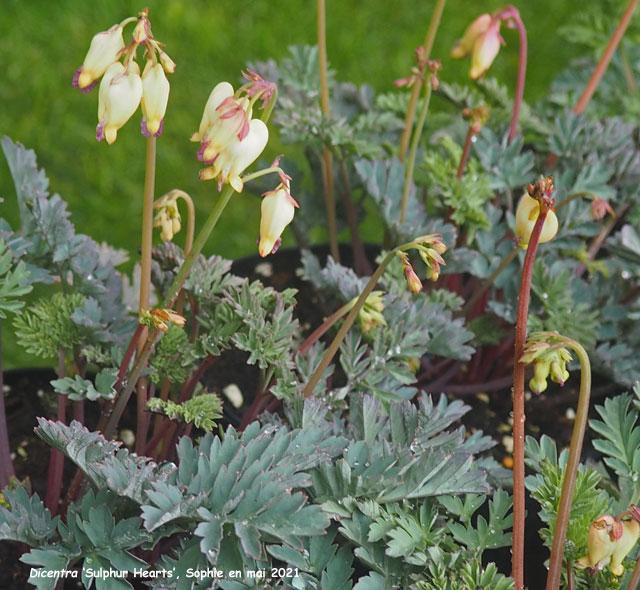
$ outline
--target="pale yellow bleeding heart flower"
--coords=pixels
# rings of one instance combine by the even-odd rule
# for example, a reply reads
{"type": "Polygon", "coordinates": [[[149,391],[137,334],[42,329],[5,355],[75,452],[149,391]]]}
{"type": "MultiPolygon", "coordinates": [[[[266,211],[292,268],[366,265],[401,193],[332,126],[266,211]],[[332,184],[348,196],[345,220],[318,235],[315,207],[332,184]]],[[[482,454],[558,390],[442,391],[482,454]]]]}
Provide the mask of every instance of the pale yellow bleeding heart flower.
{"type": "Polygon", "coordinates": [[[281,234],[289,223],[293,220],[295,209],[299,207],[298,203],[292,197],[289,192],[289,187],[284,184],[280,184],[275,190],[265,193],[262,200],[261,207],[261,215],[259,245],[259,253],[262,258],[271,253],[275,253],[281,241],[281,234]]]}
{"type": "Polygon", "coordinates": [[[160,63],[153,64],[150,60],[146,65],[142,77],[142,83],[143,91],[141,103],[141,107],[143,115],[142,126],[142,134],[147,137],[158,136],[162,133],[163,124],[169,96],[170,86],[163,67],[160,63]]]}
{"type": "Polygon", "coordinates": [[[219,115],[216,110],[224,100],[233,96],[234,92],[232,85],[227,82],[221,82],[214,87],[210,94],[206,103],[198,132],[192,134],[190,141],[202,141],[210,128],[219,115]]]}
{"type": "MultiPolygon", "coordinates": [[[[516,212],[516,217],[515,232],[518,242],[518,246],[523,249],[527,248],[534,227],[539,213],[539,203],[526,192],[522,197],[518,205],[516,212]]],[[[544,243],[550,241],[556,234],[558,230],[558,220],[556,215],[553,210],[549,210],[543,225],[542,231],[539,239],[539,243],[544,243]]]]}
{"type": "Polygon", "coordinates": [[[475,80],[483,76],[489,68],[497,55],[501,46],[504,42],[499,32],[500,26],[500,20],[495,20],[488,28],[476,38],[471,55],[471,66],[469,74],[470,78],[475,80]]]}
{"type": "Polygon", "coordinates": [[[634,519],[625,520],[607,515],[599,516],[591,525],[588,534],[588,554],[576,561],[576,567],[581,568],[591,567],[600,570],[608,564],[613,575],[619,576],[624,573],[623,561],[635,545],[640,535],[640,524],[634,519]]]}
{"type": "Polygon", "coordinates": [[[135,62],[131,62],[127,70],[121,63],[117,62],[108,67],[100,84],[98,115],[99,122],[96,132],[96,137],[100,142],[104,137],[108,144],[113,144],[117,137],[118,130],[124,125],[137,109],[142,97],[143,91],[142,81],[139,74],[139,67],[135,62]]]}
{"type": "Polygon", "coordinates": [[[121,50],[125,47],[123,39],[123,29],[121,25],[115,25],[108,30],[98,33],[93,37],[89,49],[82,65],[76,72],[73,79],[73,86],[87,92],[91,90],[97,81],[105,72],[110,65],[117,61],[121,50]]]}

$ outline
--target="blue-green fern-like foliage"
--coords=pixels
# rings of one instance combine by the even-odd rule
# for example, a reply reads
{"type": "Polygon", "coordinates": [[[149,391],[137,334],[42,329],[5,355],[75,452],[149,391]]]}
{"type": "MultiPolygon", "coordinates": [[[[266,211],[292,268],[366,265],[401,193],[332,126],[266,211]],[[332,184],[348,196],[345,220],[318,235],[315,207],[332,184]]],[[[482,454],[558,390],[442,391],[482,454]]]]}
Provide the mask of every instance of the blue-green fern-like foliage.
{"type": "MultiPolygon", "coordinates": [[[[149,571],[149,586],[160,589],[250,588],[257,587],[362,589],[371,583],[423,588],[436,581],[448,550],[465,558],[455,568],[459,578],[485,580],[500,590],[512,587],[491,564],[482,566],[483,551],[510,543],[510,499],[504,491],[491,492],[486,477],[501,468],[478,457],[494,444],[479,432],[467,437],[464,427],[453,426],[469,408],[461,403],[422,397],[417,405],[407,401],[390,403],[388,415],[374,396],[355,395],[347,421],[319,399],[311,398],[288,407],[289,426],[275,415],[264,423],[253,422],[242,434],[229,427],[221,437],[208,433],[196,443],[185,437],[178,443],[176,462],[159,463],[132,453],[75,422],[68,425],[39,418],[38,436],[65,455],[85,473],[90,486],[82,498],[69,504],[66,519],[52,518],[37,495],[30,497],[22,487],[4,493],[8,508],[0,507],[0,539],[26,542],[32,550],[21,558],[37,572],[77,568],[85,588],[90,588],[90,570],[115,570],[123,573],[121,578],[95,579],[95,588],[132,588],[127,572],[149,571]],[[220,571],[269,572],[269,579],[216,577],[205,572],[215,567],[220,571]],[[353,580],[355,567],[370,567],[370,573],[353,580]],[[489,497],[488,517],[474,515],[489,497]],[[135,548],[155,551],[142,558],[135,548]],[[194,571],[204,572],[199,578],[189,574],[194,571]]],[[[53,590],[56,580],[40,574],[29,579],[39,590],[53,590]]]]}

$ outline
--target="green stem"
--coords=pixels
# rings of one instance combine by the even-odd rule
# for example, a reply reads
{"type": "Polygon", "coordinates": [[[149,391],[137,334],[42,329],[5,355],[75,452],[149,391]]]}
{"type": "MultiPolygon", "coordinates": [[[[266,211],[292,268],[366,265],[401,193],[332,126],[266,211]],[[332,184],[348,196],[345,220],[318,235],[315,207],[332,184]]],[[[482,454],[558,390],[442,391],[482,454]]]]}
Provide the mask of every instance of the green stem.
{"type": "Polygon", "coordinates": [[[519,34],[519,47],[518,70],[512,116],[509,133],[509,141],[511,142],[516,137],[517,131],[519,116],[523,100],[527,61],[527,38],[526,29],[517,9],[512,6],[508,6],[503,12],[506,18],[512,19],[519,34]]]}
{"type": "MultiPolygon", "coordinates": [[[[418,100],[422,86],[422,80],[416,80],[413,86],[405,119],[405,123],[400,142],[399,153],[399,158],[402,162],[405,159],[410,139],[418,100]]],[[[425,60],[429,60],[433,45],[445,4],[447,0],[437,0],[426,35],[423,46],[425,51],[425,60]]]]}
{"type": "Polygon", "coordinates": [[[569,455],[565,471],[550,557],[546,590],[558,590],[560,582],[564,550],[576,480],[588,416],[591,387],[591,372],[589,358],[584,348],[577,342],[568,338],[561,338],[576,354],[581,366],[581,377],[579,397],[574,427],[569,449],[569,455]]]}
{"type": "Polygon", "coordinates": [[[410,151],[406,169],[406,174],[401,205],[401,213],[400,220],[402,223],[405,219],[413,176],[418,147],[429,107],[432,86],[430,78],[426,83],[426,88],[424,102],[416,128],[412,139],[410,151]]]}
{"type": "Polygon", "coordinates": [[[406,250],[414,246],[416,242],[409,242],[393,249],[387,254],[373,274],[355,303],[344,320],[342,325],[325,353],[319,365],[311,376],[302,393],[302,397],[307,397],[311,395],[315,387],[322,375],[333,359],[346,335],[352,326],[357,316],[388,265],[397,254],[397,252],[406,250]]]}
{"type": "Polygon", "coordinates": [[[273,93],[272,97],[266,108],[264,109],[260,118],[266,125],[271,117],[275,104],[276,104],[278,92],[277,87],[274,86],[273,93]]]}
{"type": "Polygon", "coordinates": [[[304,355],[315,342],[320,338],[340,319],[351,309],[351,301],[340,308],[326,319],[303,343],[298,350],[298,354],[304,355]]]}
{"type": "MultiPolygon", "coordinates": [[[[227,184],[222,192],[219,199],[194,242],[192,249],[185,259],[182,265],[161,305],[164,308],[170,308],[175,300],[195,261],[199,255],[234,192],[233,188],[227,184]]],[[[159,335],[157,331],[149,336],[137,357],[133,368],[125,387],[118,397],[113,411],[104,430],[104,435],[107,439],[111,438],[128,401],[132,391],[144,368],[159,335]]]]}
{"type": "Polygon", "coordinates": [[[630,22],[639,0],[630,0],[630,1],[617,26],[602,56],[586,86],[581,96],[573,110],[574,114],[581,114],[587,106],[606,70],[630,22]]]}
{"type": "MultiPolygon", "coordinates": [[[[153,212],[155,185],[156,147],[156,137],[149,137],[147,141],[143,203],[141,251],[141,263],[139,309],[140,316],[150,305],[151,277],[151,265],[153,226],[153,212]]],[[[149,417],[145,410],[147,401],[147,378],[141,378],[137,384],[137,415],[136,452],[143,454],[147,436],[149,421],[149,417]]],[[[145,340],[146,335],[143,331],[141,342],[145,340]]]]}
{"type": "Polygon", "coordinates": [[[463,147],[463,149],[457,172],[457,176],[458,180],[461,180],[463,176],[465,167],[469,156],[472,139],[474,135],[473,124],[471,123],[468,128],[463,147]]]}
{"type": "Polygon", "coordinates": [[[513,429],[514,449],[513,456],[514,460],[513,473],[513,518],[514,516],[512,547],[512,576],[515,581],[515,590],[524,590],[524,544],[525,522],[525,494],[524,437],[525,412],[524,407],[524,391],[525,365],[520,361],[524,352],[532,275],[537,246],[549,208],[542,199],[538,217],[531,234],[523,266],[518,302],[517,320],[515,331],[515,340],[513,399],[513,429]]]}
{"type": "Polygon", "coordinates": [[[234,192],[232,186],[226,185],[223,190],[217,202],[203,226],[198,235],[194,241],[192,249],[186,257],[179,271],[169,289],[161,305],[164,308],[170,308],[190,271],[195,261],[201,252],[205,244],[216,225],[222,213],[229,202],[234,192]]]}
{"type": "Polygon", "coordinates": [[[631,93],[635,93],[637,89],[632,69],[627,51],[623,42],[619,46],[621,58],[626,79],[627,83],[628,89],[631,93]]]}
{"type": "MultiPolygon", "coordinates": [[[[329,147],[325,146],[323,150],[323,172],[325,205],[330,244],[330,249],[332,257],[339,262],[339,251],[337,235],[335,196],[332,160],[332,155],[329,147]]],[[[325,0],[317,0],[317,34],[321,96],[321,107],[323,116],[328,117],[330,113],[329,91],[328,87],[326,33],[326,17],[325,0]]]]}

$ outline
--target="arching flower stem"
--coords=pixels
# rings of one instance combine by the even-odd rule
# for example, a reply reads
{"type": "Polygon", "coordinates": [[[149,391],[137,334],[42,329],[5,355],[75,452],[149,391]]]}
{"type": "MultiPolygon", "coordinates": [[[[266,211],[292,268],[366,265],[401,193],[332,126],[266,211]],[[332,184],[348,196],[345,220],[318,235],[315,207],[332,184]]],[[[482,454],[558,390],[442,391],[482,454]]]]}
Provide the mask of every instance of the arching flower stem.
{"type": "Polygon", "coordinates": [[[579,396],[575,422],[569,449],[569,455],[565,470],[563,483],[554,532],[547,579],[546,590],[555,590],[559,588],[566,538],[579,463],[588,417],[591,386],[591,372],[589,358],[584,348],[576,341],[562,336],[559,341],[565,344],[575,352],[581,365],[581,376],[579,396]]]}

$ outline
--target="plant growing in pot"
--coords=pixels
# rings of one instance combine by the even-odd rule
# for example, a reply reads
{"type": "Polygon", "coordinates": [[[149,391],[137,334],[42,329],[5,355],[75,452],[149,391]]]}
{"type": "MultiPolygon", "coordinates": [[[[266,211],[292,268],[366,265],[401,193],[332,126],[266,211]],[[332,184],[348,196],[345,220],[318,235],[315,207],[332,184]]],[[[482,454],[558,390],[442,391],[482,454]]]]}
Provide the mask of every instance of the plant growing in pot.
{"type": "MultiPolygon", "coordinates": [[[[638,156],[631,125],[605,100],[591,117],[564,110],[579,81],[562,79],[539,106],[522,103],[527,35],[517,10],[510,6],[475,20],[454,50],[456,56],[472,53],[472,78],[483,77],[500,47],[502,25],[518,30],[520,63],[514,104],[503,86],[483,78],[471,88],[447,84],[430,54],[445,2],[438,1],[424,45],[416,51],[416,65],[393,93],[375,97],[369,90],[329,81],[323,32],[324,2],[318,2],[319,47],[293,49],[287,61],[251,65],[237,90],[226,81],[214,86],[193,140],[200,143],[201,178],[220,193],[197,237],[191,197],[177,188],[156,199],[155,160],[175,65],[152,33],[147,10],[96,35],[73,84],[84,90],[99,84],[98,139],[117,146],[117,133],[142,103],[146,156],[139,282],[134,315],[126,307],[116,253],[75,232],[62,198],[51,194],[33,153],[5,137],[2,145],[16,185],[21,227],[1,223],[0,311],[17,314],[12,324],[20,342],[32,353],[57,361],[54,416],[39,418],[35,434],[53,448],[44,500],[12,475],[8,439],[0,428],[4,507],[0,509],[0,538],[28,546],[21,557],[33,586],[196,588],[521,588],[525,585],[524,524],[525,485],[540,506],[542,540],[550,549],[547,588],[637,586],[640,567],[631,568],[638,532],[637,390],[605,400],[592,424],[601,464],[579,465],[591,394],[591,356],[597,374],[622,388],[636,381],[638,255],[636,187],[638,156]],[[232,273],[231,262],[202,251],[230,199],[276,175],[262,192],[259,255],[273,255],[288,224],[303,238],[322,215],[298,171],[278,159],[256,172],[246,172],[266,148],[271,114],[282,138],[304,146],[314,186],[324,201],[332,254],[324,261],[304,251],[300,270],[326,320],[302,328],[294,288],[279,289],[232,273]],[[529,390],[558,415],[547,381],[567,383],[574,355],[580,364],[580,385],[570,449],[561,453],[548,435],[524,439],[525,366],[534,366],[529,390]],[[492,438],[460,422],[471,407],[447,395],[485,394],[469,401],[497,413],[502,398],[513,399],[512,474],[491,455],[492,438]],[[369,259],[359,236],[358,219],[367,216],[379,220],[379,256],[369,259]],[[339,264],[337,201],[344,213],[353,246],[354,270],[339,264]],[[181,227],[182,200],[189,211],[184,250],[171,242],[181,227]],[[493,550],[512,546],[512,564],[495,566],[493,550]],[[432,94],[454,107],[429,117],[432,94]],[[32,287],[38,298],[21,308],[20,298],[32,287]],[[161,230],[161,243],[153,248],[153,226],[161,230]],[[230,379],[221,376],[224,365],[234,367],[230,379]],[[243,391],[228,387],[243,378],[243,391]],[[65,483],[64,463],[73,468],[65,483]]],[[[612,93],[624,80],[615,69],[600,87],[612,93]]],[[[619,42],[633,2],[611,42],[619,42]]]]}

